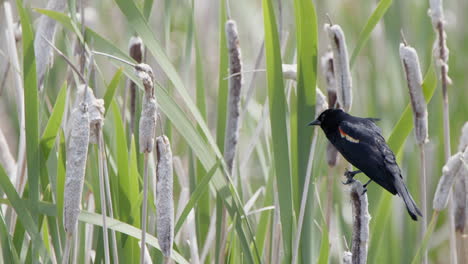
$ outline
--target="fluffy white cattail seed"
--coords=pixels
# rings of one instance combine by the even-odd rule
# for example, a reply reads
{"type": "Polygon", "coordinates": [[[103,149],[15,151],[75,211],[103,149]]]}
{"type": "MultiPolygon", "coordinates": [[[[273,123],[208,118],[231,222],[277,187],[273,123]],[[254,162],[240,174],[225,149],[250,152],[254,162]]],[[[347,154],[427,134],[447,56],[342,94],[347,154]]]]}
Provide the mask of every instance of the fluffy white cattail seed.
{"type": "Polygon", "coordinates": [[[329,108],[328,104],[327,99],[320,89],[316,88],[316,112],[315,116],[316,118],[324,111],[329,108]]]}
{"type": "Polygon", "coordinates": [[[147,98],[146,95],[143,99],[142,111],[140,119],[139,128],[139,134],[140,152],[144,153],[145,152],[151,152],[153,148],[157,117],[157,106],[155,98],[147,98]]]}
{"type": "Polygon", "coordinates": [[[352,264],[352,253],[348,251],[345,251],[343,255],[343,262],[341,263],[346,264],[352,264]]]}
{"type": "MultiPolygon", "coordinates": [[[[439,181],[434,197],[433,204],[433,210],[440,211],[446,208],[450,192],[456,177],[460,174],[462,168],[463,170],[465,166],[462,160],[464,154],[459,152],[452,156],[451,156],[443,168],[442,173],[443,174],[439,181]]],[[[465,155],[468,155],[466,152],[465,155]]]]}
{"type": "MultiPolygon", "coordinates": [[[[56,30],[56,26],[57,22],[53,19],[45,15],[41,15],[38,26],[36,32],[34,43],[34,47],[36,59],[36,69],[38,81],[38,88],[42,90],[44,76],[48,66],[52,63],[53,59],[53,51],[51,46],[47,42],[44,38],[48,40],[53,43],[56,30]]],[[[49,0],[46,9],[61,12],[65,10],[67,0],[49,0]]]]}
{"type": "Polygon", "coordinates": [[[154,77],[152,69],[149,65],[141,63],[135,66],[137,76],[141,79],[145,89],[145,94],[143,98],[142,110],[140,119],[139,128],[139,136],[140,152],[151,152],[153,148],[157,116],[157,105],[156,100],[154,96],[154,77]]]}
{"type": "Polygon", "coordinates": [[[141,79],[145,89],[145,95],[148,97],[153,97],[154,95],[154,77],[152,69],[149,65],[142,63],[135,65],[135,70],[138,77],[141,79]]]}
{"type": "Polygon", "coordinates": [[[163,135],[158,137],[156,140],[156,149],[158,162],[157,167],[156,201],[157,217],[157,231],[159,243],[162,253],[167,257],[171,256],[174,233],[174,214],[173,191],[173,163],[170,143],[167,137],[163,135]]]}
{"type": "Polygon", "coordinates": [[[427,105],[422,90],[422,84],[423,80],[417,53],[415,49],[402,43],[400,45],[400,56],[406,77],[410,95],[411,103],[413,111],[414,123],[416,140],[418,144],[422,144],[428,142],[428,120],[427,105]]]}
{"type": "MultiPolygon", "coordinates": [[[[89,117],[90,131],[90,139],[89,139],[92,144],[98,144],[98,135],[96,130],[96,126],[102,127],[104,122],[104,115],[105,111],[104,104],[104,99],[97,99],[94,94],[92,89],[89,86],[86,96],[86,102],[88,106],[89,117]]],[[[77,107],[79,103],[83,101],[84,96],[85,92],[85,85],[80,85],[78,88],[78,96],[75,102],[75,107],[77,107]]]]}
{"type": "Polygon", "coordinates": [[[282,68],[283,76],[284,79],[296,80],[297,78],[297,64],[282,64],[282,68]]]}
{"type": "Polygon", "coordinates": [[[458,150],[459,151],[464,151],[468,146],[468,122],[466,122],[463,127],[462,130],[459,143],[458,150]]]}
{"type": "Polygon", "coordinates": [[[347,113],[351,109],[352,101],[352,79],[350,71],[348,54],[346,44],[344,33],[339,25],[335,25],[325,24],[325,29],[328,34],[329,40],[331,44],[333,52],[333,64],[334,74],[336,82],[337,98],[340,105],[347,113]]]}
{"type": "Polygon", "coordinates": [[[363,186],[359,181],[356,180],[351,183],[351,193],[350,193],[352,205],[353,223],[352,246],[352,263],[359,264],[365,264],[367,261],[367,254],[369,235],[369,228],[370,216],[368,210],[368,202],[367,195],[363,186]]]}
{"type": "Polygon", "coordinates": [[[429,1],[430,7],[429,11],[428,9],[428,14],[431,18],[432,22],[434,28],[436,28],[438,23],[444,21],[443,5],[442,0],[431,0],[429,1]]]}
{"type": "Polygon", "coordinates": [[[322,71],[325,77],[327,86],[328,102],[330,107],[334,109],[337,98],[336,91],[336,85],[335,74],[334,65],[333,52],[329,51],[322,56],[321,61],[322,71]]]}
{"type": "Polygon", "coordinates": [[[70,129],[70,133],[68,141],[66,169],[66,177],[64,193],[64,209],[63,214],[64,228],[67,233],[72,234],[74,233],[77,224],[83,187],[88,148],[89,140],[89,116],[86,103],[82,103],[79,107],[73,109],[69,123],[70,129]]]}
{"type": "Polygon", "coordinates": [[[225,25],[229,62],[229,71],[231,78],[229,78],[228,112],[225,137],[224,153],[224,157],[230,173],[231,172],[237,147],[239,132],[240,102],[242,83],[242,73],[241,50],[240,48],[236,22],[232,20],[228,20],[225,25]]]}

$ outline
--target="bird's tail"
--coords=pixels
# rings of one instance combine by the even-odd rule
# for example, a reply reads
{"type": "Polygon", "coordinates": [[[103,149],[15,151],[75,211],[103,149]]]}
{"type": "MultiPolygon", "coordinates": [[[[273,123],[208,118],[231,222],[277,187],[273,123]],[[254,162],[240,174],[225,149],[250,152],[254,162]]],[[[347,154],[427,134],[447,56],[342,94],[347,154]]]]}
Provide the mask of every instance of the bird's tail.
{"type": "Polygon", "coordinates": [[[417,216],[423,217],[422,216],[422,214],[420,210],[417,206],[414,200],[408,190],[406,186],[401,177],[396,177],[395,180],[395,187],[399,195],[404,201],[408,212],[412,219],[416,221],[418,220],[417,216]]]}

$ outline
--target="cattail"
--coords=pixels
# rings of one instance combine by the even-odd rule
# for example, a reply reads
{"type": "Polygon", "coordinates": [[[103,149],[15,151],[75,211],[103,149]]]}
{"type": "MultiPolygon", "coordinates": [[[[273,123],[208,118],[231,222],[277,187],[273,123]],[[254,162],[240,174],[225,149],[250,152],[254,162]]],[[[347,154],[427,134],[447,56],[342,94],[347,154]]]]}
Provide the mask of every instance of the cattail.
{"type": "Polygon", "coordinates": [[[156,151],[158,163],[156,177],[157,177],[156,192],[157,226],[157,231],[159,242],[163,255],[167,257],[171,256],[174,233],[174,215],[173,192],[173,164],[170,143],[167,137],[163,135],[158,137],[156,140],[156,151]]]}
{"type": "Polygon", "coordinates": [[[428,118],[427,107],[425,99],[422,90],[422,75],[420,67],[419,60],[417,53],[415,49],[402,43],[400,45],[400,56],[407,80],[410,95],[411,103],[413,110],[414,121],[415,131],[416,140],[418,144],[425,144],[428,140],[428,118]]]}
{"type": "Polygon", "coordinates": [[[345,251],[343,255],[343,262],[341,263],[346,264],[352,264],[352,253],[348,251],[345,251]]]}
{"type": "Polygon", "coordinates": [[[66,177],[64,193],[64,209],[63,214],[64,228],[67,233],[71,235],[74,233],[77,224],[84,180],[88,148],[89,140],[89,115],[87,105],[86,103],[81,103],[79,107],[74,108],[69,122],[70,130],[67,152],[66,173],[66,177]]]}
{"type": "Polygon", "coordinates": [[[329,107],[327,100],[327,99],[320,89],[316,88],[316,112],[315,116],[316,118],[324,111],[329,107]]]}
{"type": "Polygon", "coordinates": [[[359,181],[356,180],[351,183],[351,196],[353,220],[352,247],[352,263],[357,264],[366,264],[369,235],[369,226],[370,216],[368,210],[368,202],[367,195],[363,186],[359,181]]]}
{"type": "Polygon", "coordinates": [[[144,153],[145,152],[149,153],[153,150],[155,130],[157,117],[157,105],[156,100],[154,96],[154,81],[153,72],[150,66],[146,64],[139,64],[135,67],[138,77],[142,80],[145,90],[145,94],[143,98],[142,110],[140,119],[139,128],[139,134],[140,152],[144,153]]]}
{"type": "Polygon", "coordinates": [[[333,52],[329,51],[322,56],[321,61],[322,70],[326,80],[327,88],[328,103],[330,108],[335,108],[335,104],[337,103],[337,96],[336,85],[333,55],[333,52]]]}
{"type": "Polygon", "coordinates": [[[296,80],[297,78],[297,64],[282,64],[282,68],[283,76],[284,79],[296,80]]]}
{"type": "MultiPolygon", "coordinates": [[[[337,95],[335,75],[334,65],[333,52],[329,51],[321,58],[322,71],[324,73],[327,85],[327,90],[328,104],[330,108],[339,108],[340,106],[337,100],[337,95]]],[[[338,159],[338,152],[336,148],[329,142],[327,142],[326,154],[327,160],[327,164],[331,167],[336,166],[338,159]]]]}
{"type": "Polygon", "coordinates": [[[234,159],[236,151],[239,134],[240,101],[242,84],[242,77],[241,73],[242,71],[241,52],[238,35],[236,22],[233,20],[228,20],[225,25],[226,36],[229,56],[229,72],[232,77],[229,80],[228,110],[228,114],[225,137],[224,154],[224,158],[228,167],[229,172],[231,173],[234,159]]]}
{"type": "Polygon", "coordinates": [[[433,205],[433,210],[440,211],[446,208],[448,201],[450,192],[456,177],[460,176],[466,168],[466,164],[462,161],[464,155],[467,156],[468,154],[468,149],[463,153],[459,152],[454,155],[450,157],[446,164],[443,168],[442,173],[443,174],[437,186],[436,192],[434,196],[433,205]]]}
{"type": "Polygon", "coordinates": [[[329,39],[330,40],[333,52],[333,63],[334,75],[336,82],[337,98],[340,105],[347,112],[351,109],[352,101],[352,80],[350,71],[348,54],[346,44],[344,33],[339,25],[335,25],[325,24],[325,30],[327,31],[329,39]]]}
{"type": "MultiPolygon", "coordinates": [[[[93,144],[98,144],[98,139],[99,135],[95,128],[98,126],[102,128],[104,120],[104,115],[105,111],[104,104],[104,99],[97,99],[94,94],[92,89],[89,86],[86,96],[86,102],[88,106],[89,118],[90,132],[90,136],[89,141],[93,144]]],[[[78,88],[78,97],[76,102],[82,102],[84,97],[85,91],[85,85],[80,85],[78,88]]]]}
{"type": "MultiPolygon", "coordinates": [[[[129,43],[129,55],[138,63],[142,63],[143,59],[144,52],[144,48],[143,43],[141,38],[137,36],[138,37],[131,37],[129,43]]],[[[134,123],[136,107],[136,83],[135,83],[131,80],[129,80],[130,102],[130,130],[133,134],[134,128],[134,123]]]]}
{"type": "MultiPolygon", "coordinates": [[[[38,81],[38,88],[42,91],[44,76],[46,71],[48,67],[53,61],[53,51],[51,47],[44,39],[45,38],[51,42],[54,42],[54,39],[56,31],[56,26],[57,22],[53,19],[45,15],[41,15],[38,26],[36,32],[34,43],[34,47],[36,59],[36,69],[38,81]]],[[[67,1],[63,0],[49,0],[46,9],[61,12],[65,10],[66,5],[67,1]]]]}
{"type": "Polygon", "coordinates": [[[462,130],[462,132],[460,138],[458,151],[464,151],[468,146],[468,122],[466,122],[463,127],[462,130]]]}
{"type": "MultiPolygon", "coordinates": [[[[454,216],[455,230],[463,235],[467,219],[468,199],[468,156],[465,152],[464,159],[464,166],[463,173],[455,180],[454,193],[454,216]]],[[[458,150],[461,152],[468,148],[468,122],[466,122],[462,129],[462,133],[460,139],[458,150]]]]}

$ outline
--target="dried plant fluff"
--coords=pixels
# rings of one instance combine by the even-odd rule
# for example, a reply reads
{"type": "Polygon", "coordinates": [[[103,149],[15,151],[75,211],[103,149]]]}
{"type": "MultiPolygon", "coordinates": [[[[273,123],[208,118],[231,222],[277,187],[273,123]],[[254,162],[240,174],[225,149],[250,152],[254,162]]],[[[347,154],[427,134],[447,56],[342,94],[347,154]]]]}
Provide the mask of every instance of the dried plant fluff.
{"type": "Polygon", "coordinates": [[[348,251],[345,251],[343,255],[343,262],[341,263],[346,264],[350,264],[354,263],[352,261],[352,253],[348,251]]]}
{"type": "Polygon", "coordinates": [[[157,115],[157,105],[156,100],[154,96],[154,77],[152,69],[149,65],[141,63],[141,64],[136,65],[135,69],[138,77],[141,79],[145,89],[145,94],[143,98],[142,110],[140,119],[139,128],[140,152],[144,153],[144,151],[148,153],[152,151],[154,144],[154,138],[156,125],[157,115]]]}
{"type": "Polygon", "coordinates": [[[145,95],[148,97],[154,97],[154,75],[152,69],[149,65],[142,63],[135,65],[135,70],[138,77],[141,79],[145,89],[145,95]]]}
{"type": "Polygon", "coordinates": [[[340,105],[347,113],[351,109],[352,101],[352,80],[350,71],[348,55],[344,33],[339,25],[335,25],[325,24],[325,29],[328,34],[329,40],[331,44],[333,52],[333,64],[334,74],[336,82],[337,98],[340,105]]]}
{"type": "Polygon", "coordinates": [[[328,104],[327,99],[320,89],[316,88],[316,112],[315,116],[316,118],[324,111],[329,108],[328,104]]]}
{"type": "Polygon", "coordinates": [[[330,92],[334,93],[335,95],[335,101],[336,99],[336,82],[334,74],[335,74],[333,58],[333,52],[329,51],[323,55],[321,59],[321,63],[322,71],[326,81],[327,87],[327,93],[330,94],[330,92]]]}
{"type": "Polygon", "coordinates": [[[89,140],[89,115],[86,103],[76,107],[72,112],[69,123],[70,129],[70,134],[68,140],[67,154],[66,171],[66,177],[64,193],[64,209],[63,214],[64,228],[67,233],[72,234],[74,233],[77,224],[83,187],[88,148],[89,140]]]}
{"type": "Polygon", "coordinates": [[[457,176],[462,172],[461,169],[465,169],[465,165],[462,160],[464,156],[462,155],[468,155],[467,151],[465,151],[465,154],[459,152],[449,158],[449,159],[445,165],[442,170],[442,176],[439,181],[434,197],[433,204],[433,210],[440,211],[446,208],[448,201],[449,195],[454,182],[457,176]]]}
{"type": "Polygon", "coordinates": [[[415,134],[417,143],[422,144],[428,142],[428,117],[427,106],[422,89],[422,84],[423,80],[417,53],[415,49],[402,43],[400,45],[400,56],[406,77],[409,90],[414,119],[415,134]]]}
{"type": "Polygon", "coordinates": [[[368,210],[368,202],[367,195],[363,186],[359,181],[356,180],[351,183],[351,193],[350,193],[352,205],[353,223],[352,246],[352,263],[365,264],[367,259],[367,253],[369,237],[369,226],[370,216],[368,210]]]}
{"type": "Polygon", "coordinates": [[[229,78],[228,112],[225,137],[224,153],[224,157],[230,173],[231,172],[237,147],[239,132],[240,103],[242,83],[242,71],[241,52],[238,35],[236,22],[232,20],[228,20],[225,25],[229,62],[229,71],[231,78],[229,78]]]}
{"type": "Polygon", "coordinates": [[[464,151],[468,146],[468,122],[466,122],[463,127],[462,130],[459,143],[458,150],[459,151],[464,151]]]}
{"type": "Polygon", "coordinates": [[[282,68],[283,76],[284,79],[296,80],[297,78],[297,64],[282,64],[282,68]]]}
{"type": "MultiPolygon", "coordinates": [[[[51,46],[42,38],[45,38],[53,43],[56,30],[56,26],[57,22],[53,19],[45,15],[41,15],[38,26],[36,32],[34,43],[34,47],[36,59],[36,69],[38,82],[38,86],[42,91],[44,75],[47,69],[53,60],[53,51],[51,46]]],[[[64,12],[67,2],[66,0],[49,0],[46,9],[55,11],[64,12]]]]}
{"type": "Polygon", "coordinates": [[[145,96],[143,99],[142,111],[140,119],[139,128],[139,134],[140,152],[144,153],[145,152],[149,153],[152,151],[154,144],[154,139],[156,126],[157,116],[157,104],[155,98],[149,98],[145,96]]]}
{"type": "Polygon", "coordinates": [[[434,28],[436,28],[439,22],[444,22],[444,20],[443,5],[442,0],[431,0],[429,1],[430,7],[429,11],[428,9],[428,14],[431,18],[432,22],[434,28]]]}
{"type": "Polygon", "coordinates": [[[158,164],[157,165],[157,171],[156,198],[157,220],[157,232],[160,248],[165,257],[170,257],[172,249],[174,233],[174,214],[173,191],[173,163],[170,143],[167,137],[163,135],[158,137],[156,140],[156,148],[158,164]]]}
{"type": "MultiPolygon", "coordinates": [[[[104,99],[97,99],[94,94],[92,89],[89,87],[87,87],[86,102],[88,106],[89,117],[90,131],[90,143],[94,144],[98,144],[98,136],[96,129],[97,126],[102,127],[104,122],[104,112],[105,114],[104,99]]],[[[78,88],[78,94],[77,98],[75,102],[75,107],[82,101],[85,93],[85,85],[80,85],[78,88]]]]}

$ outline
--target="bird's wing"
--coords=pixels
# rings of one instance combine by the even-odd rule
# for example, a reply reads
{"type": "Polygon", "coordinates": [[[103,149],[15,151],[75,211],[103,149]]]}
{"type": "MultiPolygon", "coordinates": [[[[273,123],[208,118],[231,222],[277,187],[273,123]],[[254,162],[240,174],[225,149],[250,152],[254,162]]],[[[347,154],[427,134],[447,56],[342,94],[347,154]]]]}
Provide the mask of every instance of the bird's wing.
{"type": "Polygon", "coordinates": [[[385,141],[385,140],[381,134],[381,129],[372,121],[364,118],[361,118],[350,121],[344,121],[340,123],[339,127],[339,131],[342,137],[350,142],[361,143],[367,144],[371,153],[380,154],[383,159],[383,163],[379,166],[383,166],[389,175],[393,175],[393,177],[401,177],[401,172],[399,167],[397,164],[396,159],[394,154],[385,141]]]}

